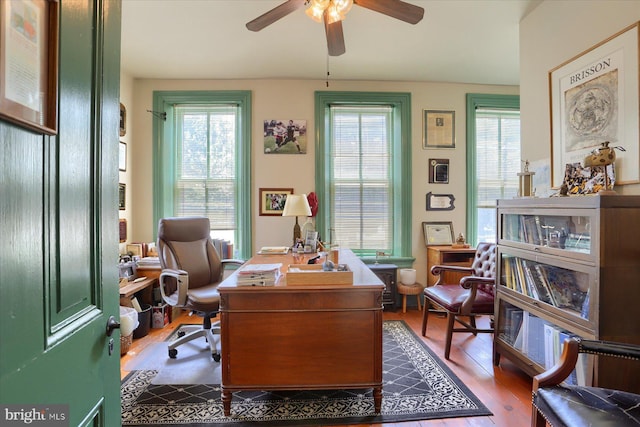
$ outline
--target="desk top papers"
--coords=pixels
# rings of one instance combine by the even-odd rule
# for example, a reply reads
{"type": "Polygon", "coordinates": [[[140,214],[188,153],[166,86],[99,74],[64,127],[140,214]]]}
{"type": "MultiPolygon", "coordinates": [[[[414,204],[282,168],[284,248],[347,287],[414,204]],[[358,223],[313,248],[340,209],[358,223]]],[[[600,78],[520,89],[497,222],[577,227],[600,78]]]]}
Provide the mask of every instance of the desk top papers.
{"type": "Polygon", "coordinates": [[[266,246],[261,248],[258,252],[258,254],[267,255],[271,254],[272,255],[285,255],[289,252],[289,247],[285,246],[266,246]]]}
{"type": "Polygon", "coordinates": [[[250,264],[242,266],[237,272],[237,286],[274,286],[281,274],[280,270],[282,266],[281,262],[271,264],[250,264]]]}

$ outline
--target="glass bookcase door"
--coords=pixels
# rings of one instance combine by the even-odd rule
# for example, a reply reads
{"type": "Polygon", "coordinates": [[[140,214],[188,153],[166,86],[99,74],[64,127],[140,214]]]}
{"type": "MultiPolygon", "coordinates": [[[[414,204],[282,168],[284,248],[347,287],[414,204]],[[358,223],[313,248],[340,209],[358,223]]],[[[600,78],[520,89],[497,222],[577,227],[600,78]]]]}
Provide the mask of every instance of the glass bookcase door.
{"type": "MultiPolygon", "coordinates": [[[[499,309],[499,315],[501,319],[497,332],[497,338],[525,356],[537,364],[544,370],[551,369],[559,359],[562,352],[563,341],[569,338],[578,336],[522,308],[512,304],[504,300],[500,300],[499,309]]],[[[591,371],[594,362],[588,358],[579,362],[576,368],[565,382],[569,384],[591,385],[591,371]]]]}
{"type": "Polygon", "coordinates": [[[586,326],[591,322],[591,288],[595,279],[595,270],[592,266],[584,265],[579,263],[555,262],[549,257],[537,256],[533,259],[527,257],[516,250],[500,250],[500,285],[510,290],[526,297],[545,304],[573,317],[579,318],[578,322],[586,326]]]}
{"type": "Polygon", "coordinates": [[[529,214],[515,213],[506,213],[501,216],[501,240],[556,249],[582,254],[593,254],[593,246],[591,231],[593,219],[588,215],[578,212],[558,215],[533,212],[529,214]]]}

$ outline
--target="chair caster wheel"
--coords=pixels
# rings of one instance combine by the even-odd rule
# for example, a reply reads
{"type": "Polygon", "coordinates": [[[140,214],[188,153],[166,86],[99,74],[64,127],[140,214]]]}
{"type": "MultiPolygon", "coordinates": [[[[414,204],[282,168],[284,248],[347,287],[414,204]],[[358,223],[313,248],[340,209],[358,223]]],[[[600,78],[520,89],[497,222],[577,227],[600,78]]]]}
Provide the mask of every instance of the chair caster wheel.
{"type": "Polygon", "coordinates": [[[177,357],[178,351],[177,349],[169,349],[168,352],[169,357],[173,359],[175,359],[177,357]]]}
{"type": "Polygon", "coordinates": [[[213,360],[216,362],[220,362],[221,358],[221,355],[217,353],[213,353],[212,356],[213,360]]]}
{"type": "Polygon", "coordinates": [[[180,337],[182,337],[186,335],[186,332],[184,331],[178,331],[178,332],[177,336],[180,337]]]}

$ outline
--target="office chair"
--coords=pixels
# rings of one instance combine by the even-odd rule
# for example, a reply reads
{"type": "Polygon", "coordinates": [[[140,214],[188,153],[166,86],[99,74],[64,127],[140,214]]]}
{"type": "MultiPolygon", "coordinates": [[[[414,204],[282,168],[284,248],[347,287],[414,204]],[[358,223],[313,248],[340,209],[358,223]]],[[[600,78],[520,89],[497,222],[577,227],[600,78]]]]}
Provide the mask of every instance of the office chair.
{"type": "Polygon", "coordinates": [[[159,278],[159,286],[163,300],[171,306],[190,310],[203,317],[203,324],[194,331],[183,335],[168,345],[169,358],[175,358],[178,352],[177,347],[196,338],[205,337],[209,344],[213,359],[217,362],[221,360],[218,350],[218,340],[215,335],[220,335],[219,324],[212,324],[211,319],[217,315],[220,299],[217,287],[223,278],[225,265],[241,265],[243,261],[232,259],[221,260],[214,247],[210,235],[210,223],[207,217],[180,217],[178,218],[165,218],[159,220],[157,249],[162,271],[159,278]]]}
{"type": "Polygon", "coordinates": [[[492,243],[479,243],[471,267],[467,267],[451,265],[434,265],[431,269],[431,273],[439,278],[435,285],[424,289],[423,294],[425,299],[424,304],[422,326],[422,336],[426,336],[426,329],[429,312],[429,300],[446,311],[448,321],[445,346],[445,359],[449,359],[452,338],[452,334],[458,332],[473,333],[474,337],[478,333],[494,333],[493,325],[487,329],[476,328],[475,315],[494,315],[496,245],[492,243]],[[443,283],[441,274],[446,271],[452,271],[467,274],[457,283],[443,283]],[[459,323],[464,328],[454,328],[455,321],[459,323]],[[469,317],[469,322],[462,321],[461,316],[469,317]]]}

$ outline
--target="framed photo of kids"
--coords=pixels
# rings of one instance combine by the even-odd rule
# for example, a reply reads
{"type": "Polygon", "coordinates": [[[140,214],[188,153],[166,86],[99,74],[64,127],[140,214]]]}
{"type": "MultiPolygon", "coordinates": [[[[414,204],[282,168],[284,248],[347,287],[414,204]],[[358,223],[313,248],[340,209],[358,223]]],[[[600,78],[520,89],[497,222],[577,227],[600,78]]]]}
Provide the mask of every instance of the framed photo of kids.
{"type": "Polygon", "coordinates": [[[307,129],[306,120],[288,119],[273,119],[269,120],[264,120],[264,154],[306,154],[307,144],[307,129]]]}

